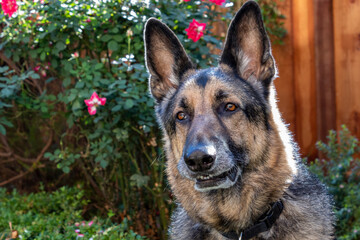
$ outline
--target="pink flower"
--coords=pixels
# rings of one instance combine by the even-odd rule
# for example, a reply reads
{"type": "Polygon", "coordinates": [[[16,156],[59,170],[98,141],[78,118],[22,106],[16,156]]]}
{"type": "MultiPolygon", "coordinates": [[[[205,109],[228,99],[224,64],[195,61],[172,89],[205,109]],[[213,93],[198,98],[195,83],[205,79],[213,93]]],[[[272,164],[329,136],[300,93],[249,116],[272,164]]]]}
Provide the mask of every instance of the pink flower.
{"type": "Polygon", "coordinates": [[[6,16],[6,14],[10,17],[18,10],[18,6],[16,2],[16,0],[2,0],[1,2],[2,8],[5,14],[6,16]]]}
{"type": "Polygon", "coordinates": [[[80,230],[78,229],[75,230],[76,233],[80,233],[80,230]]]}
{"type": "MultiPolygon", "coordinates": [[[[92,115],[96,114],[96,108],[100,105],[105,105],[106,101],[106,98],[99,98],[99,97],[96,92],[93,92],[92,96],[88,99],[84,100],[85,103],[88,107],[88,111],[90,115],[92,115]]],[[[89,226],[91,226],[90,224],[89,226]]]]}
{"type": "Polygon", "coordinates": [[[204,29],[205,31],[206,23],[200,23],[193,19],[194,20],[190,23],[188,28],[184,30],[187,32],[188,38],[193,40],[195,42],[199,40],[203,35],[204,29]]]}
{"type": "Polygon", "coordinates": [[[40,70],[40,66],[36,66],[35,68],[34,66],[34,71],[37,72],[40,70]]]}
{"type": "Polygon", "coordinates": [[[77,226],[80,226],[80,223],[76,222],[75,225],[75,226],[79,227],[77,226]]]}
{"type": "Polygon", "coordinates": [[[182,0],[185,2],[189,2],[191,0],[182,0]]]}
{"type": "MultiPolygon", "coordinates": [[[[88,226],[91,226],[93,223],[93,221],[90,221],[88,224],[88,226]]],[[[105,100],[106,102],[106,99],[105,100]]]]}
{"type": "Polygon", "coordinates": [[[79,234],[76,236],[80,237],[84,237],[84,234],[79,234]]]}
{"type": "Polygon", "coordinates": [[[74,53],[70,55],[74,58],[78,58],[79,57],[79,53],[78,52],[74,52],[74,53]]]}
{"type": "Polygon", "coordinates": [[[89,18],[85,20],[87,21],[85,22],[90,23],[91,21],[91,19],[89,18]]]}
{"type": "Polygon", "coordinates": [[[208,0],[211,2],[215,3],[217,5],[221,5],[227,0],[208,0]]]}
{"type": "Polygon", "coordinates": [[[46,77],[47,75],[46,71],[44,70],[43,69],[40,73],[42,77],[46,77]]]}

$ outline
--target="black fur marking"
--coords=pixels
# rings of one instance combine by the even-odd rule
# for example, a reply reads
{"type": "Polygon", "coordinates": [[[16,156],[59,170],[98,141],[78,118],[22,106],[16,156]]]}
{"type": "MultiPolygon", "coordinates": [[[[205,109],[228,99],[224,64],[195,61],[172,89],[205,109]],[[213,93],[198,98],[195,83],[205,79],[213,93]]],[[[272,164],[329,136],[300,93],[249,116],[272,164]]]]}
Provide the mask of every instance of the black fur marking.
{"type": "Polygon", "coordinates": [[[215,95],[215,99],[218,104],[222,102],[222,100],[227,98],[227,97],[230,95],[226,93],[222,90],[219,90],[215,95]]]}
{"type": "Polygon", "coordinates": [[[185,110],[189,110],[189,108],[190,108],[187,100],[185,97],[181,99],[179,106],[185,110]]]}
{"type": "Polygon", "coordinates": [[[175,99],[179,90],[178,88],[176,91],[166,103],[162,103],[167,105],[163,106],[156,106],[156,110],[158,115],[161,119],[164,124],[165,130],[167,131],[168,135],[172,135],[176,133],[176,123],[174,117],[173,119],[173,114],[172,114],[175,108],[175,99]],[[161,109],[166,109],[163,111],[161,111],[161,109]]]}
{"type": "Polygon", "coordinates": [[[206,85],[210,79],[207,75],[208,74],[201,74],[196,80],[196,84],[201,87],[204,88],[205,88],[206,85]]]}
{"type": "Polygon", "coordinates": [[[244,149],[244,147],[237,145],[232,139],[228,139],[227,144],[230,150],[234,157],[234,158],[240,166],[241,167],[243,168],[245,165],[244,158],[245,152],[246,154],[246,149],[244,149]]]}
{"type": "Polygon", "coordinates": [[[263,109],[260,107],[254,104],[249,103],[245,105],[243,109],[242,109],[246,116],[249,121],[253,123],[258,123],[263,117],[263,109]]]}

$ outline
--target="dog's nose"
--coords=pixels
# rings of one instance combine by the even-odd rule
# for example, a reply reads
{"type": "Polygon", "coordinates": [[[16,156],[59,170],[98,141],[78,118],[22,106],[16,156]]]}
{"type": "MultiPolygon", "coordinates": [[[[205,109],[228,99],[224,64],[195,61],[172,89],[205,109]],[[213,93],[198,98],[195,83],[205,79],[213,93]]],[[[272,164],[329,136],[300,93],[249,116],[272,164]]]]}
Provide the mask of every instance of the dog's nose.
{"type": "Polygon", "coordinates": [[[208,151],[200,149],[194,149],[185,154],[184,158],[185,162],[190,170],[197,172],[209,170],[212,166],[214,162],[215,158],[215,153],[211,154],[208,151]]]}

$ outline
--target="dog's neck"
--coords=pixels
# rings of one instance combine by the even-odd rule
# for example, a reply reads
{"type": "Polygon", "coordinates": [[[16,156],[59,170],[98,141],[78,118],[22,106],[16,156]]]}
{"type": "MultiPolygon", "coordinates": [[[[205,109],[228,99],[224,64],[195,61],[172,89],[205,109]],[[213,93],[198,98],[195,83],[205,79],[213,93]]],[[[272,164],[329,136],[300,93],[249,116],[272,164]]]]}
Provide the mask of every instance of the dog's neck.
{"type": "Polygon", "coordinates": [[[251,239],[259,234],[270,230],[282,212],[284,207],[281,199],[271,205],[270,209],[266,212],[251,226],[246,229],[240,229],[237,231],[225,232],[221,232],[220,234],[229,239],[233,239],[238,240],[238,239],[245,240],[251,239]]]}

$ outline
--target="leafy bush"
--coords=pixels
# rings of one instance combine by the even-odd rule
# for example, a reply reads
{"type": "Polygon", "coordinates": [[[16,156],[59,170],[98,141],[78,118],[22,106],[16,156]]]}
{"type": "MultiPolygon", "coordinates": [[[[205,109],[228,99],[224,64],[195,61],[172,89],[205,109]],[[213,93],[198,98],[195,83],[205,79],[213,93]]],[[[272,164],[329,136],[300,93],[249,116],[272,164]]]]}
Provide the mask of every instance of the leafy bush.
{"type": "Polygon", "coordinates": [[[83,222],[81,216],[82,210],[87,203],[83,198],[84,192],[74,188],[66,188],[64,187],[50,194],[44,191],[35,194],[21,195],[15,190],[8,194],[4,188],[0,188],[0,210],[1,214],[0,223],[0,240],[11,236],[12,231],[16,232],[19,238],[24,239],[76,239],[82,237],[86,239],[120,239],[132,240],[144,238],[129,229],[128,222],[126,218],[120,225],[115,225],[108,219],[95,218],[91,221],[83,222]],[[9,222],[12,225],[10,230],[9,222]]]}
{"type": "MultiPolygon", "coordinates": [[[[159,133],[153,113],[153,101],[148,94],[147,83],[148,74],[144,65],[143,27],[147,18],[156,17],[166,22],[177,35],[198,67],[206,67],[217,62],[215,51],[219,51],[223,38],[212,33],[215,22],[228,23],[233,14],[230,10],[231,4],[224,5],[227,9],[216,6],[211,1],[200,1],[180,2],[164,0],[144,2],[136,1],[45,0],[41,1],[18,1],[19,9],[10,17],[1,14],[0,73],[0,164],[7,163],[0,168],[0,186],[9,186],[28,189],[29,183],[43,181],[47,189],[53,189],[64,184],[84,183],[86,189],[85,194],[98,208],[93,208],[105,213],[111,210],[115,213],[114,220],[122,221],[126,216],[140,233],[153,237],[165,236],[169,214],[172,207],[164,175],[164,162],[159,133]],[[193,19],[207,24],[203,38],[196,42],[187,38],[185,30],[193,19]],[[96,115],[90,116],[84,103],[94,91],[107,99],[105,106],[98,107],[96,115]],[[54,166],[62,171],[54,171],[54,166]]],[[[281,37],[284,33],[275,4],[267,0],[258,1],[263,7],[268,30],[281,37]]]]}
{"type": "Polygon", "coordinates": [[[335,131],[330,131],[328,138],[328,143],[318,142],[317,145],[318,149],[325,154],[327,159],[317,159],[310,167],[311,171],[318,175],[321,180],[329,187],[330,194],[334,196],[335,204],[335,213],[337,218],[336,231],[337,240],[354,240],[360,238],[360,164],[359,160],[353,156],[358,156],[360,152],[360,148],[358,140],[353,136],[345,126],[342,126],[342,130],[338,131],[338,135],[335,131]]]}

